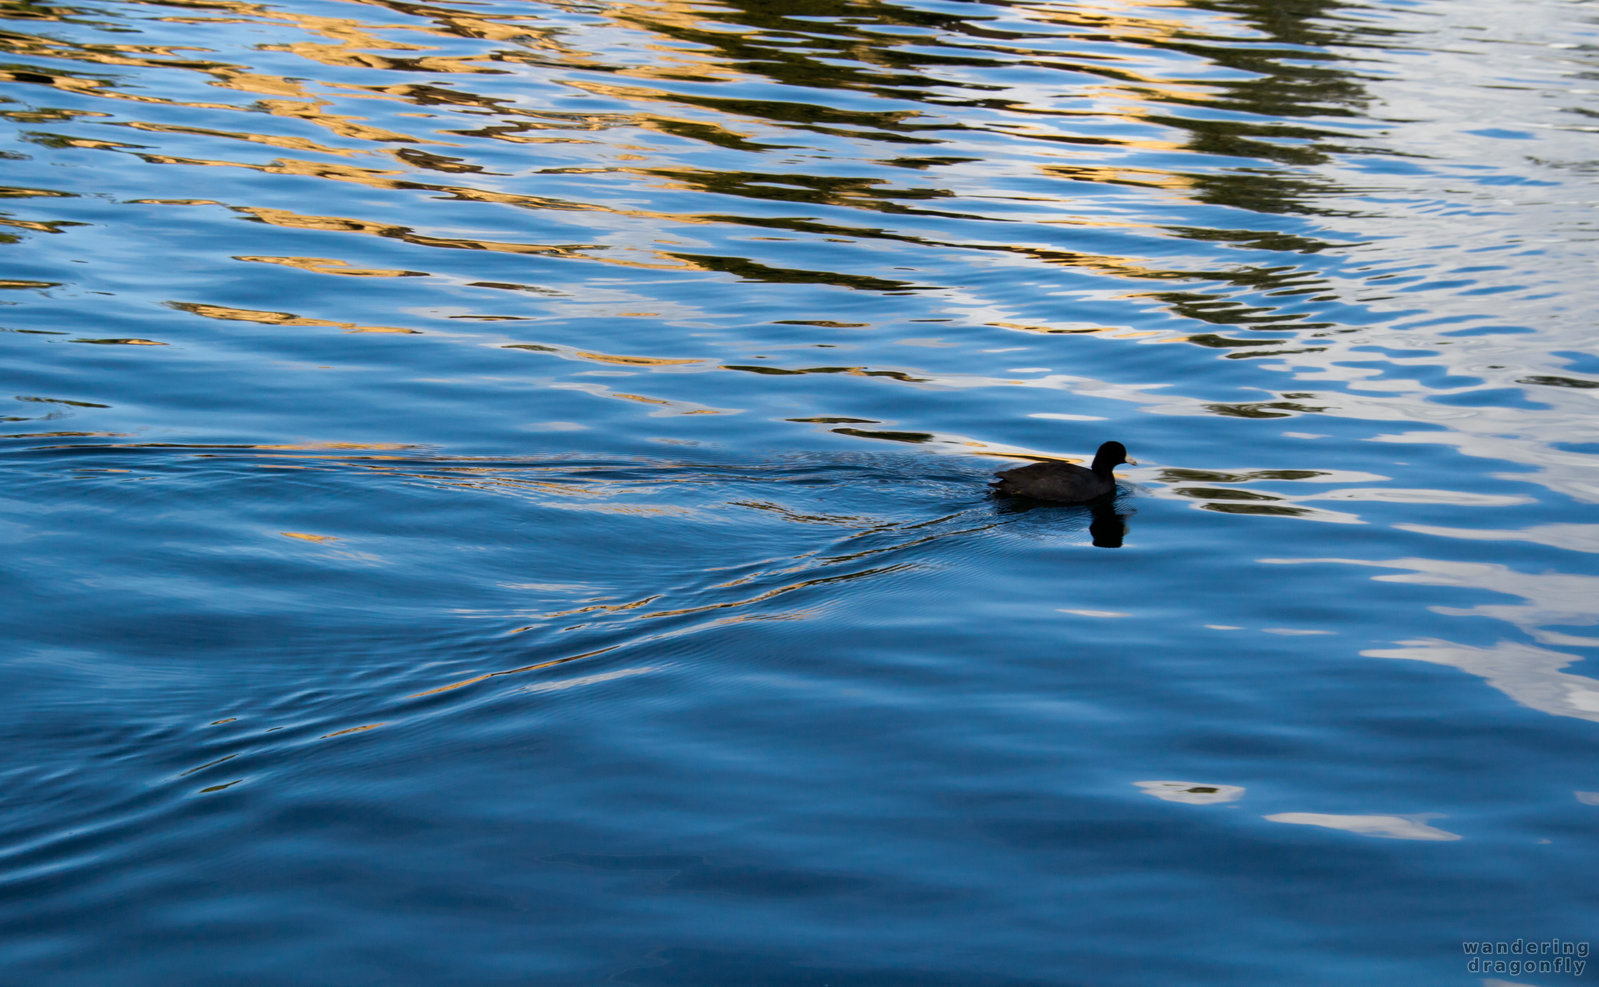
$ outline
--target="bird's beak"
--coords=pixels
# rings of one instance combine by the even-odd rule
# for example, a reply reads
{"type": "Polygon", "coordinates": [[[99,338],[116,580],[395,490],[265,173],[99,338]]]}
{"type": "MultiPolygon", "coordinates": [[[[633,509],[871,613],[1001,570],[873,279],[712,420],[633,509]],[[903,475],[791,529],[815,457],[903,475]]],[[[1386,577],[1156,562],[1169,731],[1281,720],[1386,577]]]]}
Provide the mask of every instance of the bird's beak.
{"type": "Polygon", "coordinates": [[[1139,465],[1138,460],[1130,458],[1125,458],[1124,460],[1125,464],[1132,465],[1139,465]]]}

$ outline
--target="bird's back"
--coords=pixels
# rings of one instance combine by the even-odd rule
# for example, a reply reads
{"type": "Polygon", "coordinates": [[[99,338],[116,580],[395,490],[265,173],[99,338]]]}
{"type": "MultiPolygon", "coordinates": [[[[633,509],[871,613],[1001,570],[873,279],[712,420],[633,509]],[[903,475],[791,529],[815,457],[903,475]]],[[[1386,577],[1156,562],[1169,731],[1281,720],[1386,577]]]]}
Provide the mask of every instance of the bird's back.
{"type": "Polygon", "coordinates": [[[1059,502],[1083,502],[1096,499],[1115,491],[1114,480],[1103,479],[1091,470],[1074,464],[1052,462],[1032,464],[1000,472],[993,486],[999,496],[1019,496],[1059,502]]]}

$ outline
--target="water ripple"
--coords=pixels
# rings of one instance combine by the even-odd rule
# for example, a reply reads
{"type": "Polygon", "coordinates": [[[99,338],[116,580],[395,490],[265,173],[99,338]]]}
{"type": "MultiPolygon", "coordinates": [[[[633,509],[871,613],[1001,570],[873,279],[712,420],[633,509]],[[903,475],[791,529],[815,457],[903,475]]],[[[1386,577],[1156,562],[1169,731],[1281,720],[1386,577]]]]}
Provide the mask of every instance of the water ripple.
{"type": "Polygon", "coordinates": [[[17,983],[324,979],[343,982],[999,984],[1242,983],[1457,982],[1455,940],[1590,935],[1595,631],[1596,457],[1594,16],[1584,3],[1131,0],[1121,3],[612,3],[72,0],[0,5],[0,545],[0,681],[17,712],[6,724],[4,967],[17,983]],[[1084,507],[996,502],[984,482],[1014,461],[1083,461],[1112,437],[1132,450],[1114,503],[1084,507]]]}

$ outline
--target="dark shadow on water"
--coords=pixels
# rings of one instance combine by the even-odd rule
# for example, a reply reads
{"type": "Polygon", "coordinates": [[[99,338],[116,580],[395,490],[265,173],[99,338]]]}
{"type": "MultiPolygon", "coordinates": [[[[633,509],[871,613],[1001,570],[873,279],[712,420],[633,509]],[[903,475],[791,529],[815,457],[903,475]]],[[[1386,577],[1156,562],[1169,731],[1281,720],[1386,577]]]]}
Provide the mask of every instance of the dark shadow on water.
{"type": "Polygon", "coordinates": [[[1104,548],[1120,548],[1129,529],[1127,521],[1132,512],[1121,513],[1117,511],[1114,497],[1108,496],[1099,500],[1083,504],[1063,504],[1021,497],[997,498],[998,512],[1002,515],[1024,514],[1036,510],[1060,513],[1062,525],[1078,523],[1085,513],[1089,516],[1088,530],[1094,546],[1104,548]]]}

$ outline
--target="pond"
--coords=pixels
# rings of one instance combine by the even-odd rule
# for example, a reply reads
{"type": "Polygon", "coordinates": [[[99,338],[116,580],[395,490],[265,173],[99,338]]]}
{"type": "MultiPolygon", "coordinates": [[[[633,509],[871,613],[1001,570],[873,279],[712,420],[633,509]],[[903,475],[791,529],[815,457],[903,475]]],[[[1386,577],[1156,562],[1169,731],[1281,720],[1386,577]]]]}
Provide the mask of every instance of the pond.
{"type": "Polygon", "coordinates": [[[1565,984],[1584,974],[1599,912],[1599,402],[1599,4],[1561,0],[1129,0],[1125,2],[401,0],[17,0],[0,9],[0,691],[9,698],[0,804],[0,965],[15,984],[936,985],[1565,984]],[[1083,461],[1112,438],[1130,450],[1114,502],[1090,507],[993,498],[990,474],[1031,461],[1083,461]]]}

